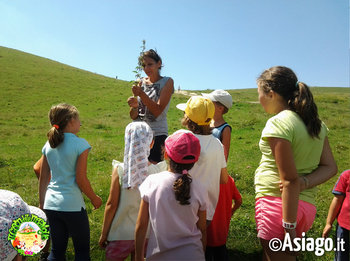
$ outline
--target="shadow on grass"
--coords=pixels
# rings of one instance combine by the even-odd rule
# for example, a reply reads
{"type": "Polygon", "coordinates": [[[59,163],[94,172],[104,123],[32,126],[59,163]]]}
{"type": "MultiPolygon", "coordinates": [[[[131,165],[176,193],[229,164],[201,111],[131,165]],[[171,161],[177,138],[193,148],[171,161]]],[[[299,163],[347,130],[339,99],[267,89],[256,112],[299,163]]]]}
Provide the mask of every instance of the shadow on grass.
{"type": "Polygon", "coordinates": [[[239,250],[236,250],[228,249],[229,260],[249,261],[257,261],[262,260],[262,251],[259,251],[251,253],[246,253],[239,250]]]}

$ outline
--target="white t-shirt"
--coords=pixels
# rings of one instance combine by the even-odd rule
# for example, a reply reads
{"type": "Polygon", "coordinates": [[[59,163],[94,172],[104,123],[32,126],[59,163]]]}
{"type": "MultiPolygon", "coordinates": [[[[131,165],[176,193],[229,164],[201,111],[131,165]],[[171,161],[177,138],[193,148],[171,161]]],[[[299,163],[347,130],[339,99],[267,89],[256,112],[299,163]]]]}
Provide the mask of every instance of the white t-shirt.
{"type": "Polygon", "coordinates": [[[150,236],[147,249],[147,260],[205,260],[203,247],[201,240],[202,235],[196,224],[198,220],[198,210],[202,211],[206,210],[207,199],[205,191],[199,182],[192,181],[190,192],[191,197],[189,205],[181,205],[175,198],[175,194],[173,188],[173,183],[180,174],[176,174],[166,171],[149,176],[140,186],[139,189],[143,200],[149,204],[150,232],[150,236]]]}
{"type": "Polygon", "coordinates": [[[200,157],[193,167],[189,172],[191,176],[194,180],[200,181],[208,193],[207,216],[207,220],[212,220],[213,218],[219,196],[220,188],[220,183],[221,169],[227,166],[224,153],[224,149],[222,143],[216,138],[212,135],[205,135],[193,134],[200,140],[201,150],[200,157]]]}

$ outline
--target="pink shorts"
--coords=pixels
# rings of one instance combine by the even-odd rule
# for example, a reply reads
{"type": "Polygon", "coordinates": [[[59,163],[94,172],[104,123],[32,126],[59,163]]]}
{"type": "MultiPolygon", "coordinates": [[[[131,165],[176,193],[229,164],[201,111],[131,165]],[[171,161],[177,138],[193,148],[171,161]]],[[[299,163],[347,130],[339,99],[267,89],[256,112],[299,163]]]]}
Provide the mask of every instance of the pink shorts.
{"type": "MultiPolygon", "coordinates": [[[[257,237],[267,240],[274,238],[278,238],[283,240],[284,236],[284,229],[282,226],[282,199],[278,197],[267,196],[256,199],[255,210],[255,216],[257,229],[258,233],[257,237]]],[[[297,237],[301,237],[303,232],[307,232],[311,227],[315,218],[316,212],[316,207],[310,203],[300,200],[299,199],[297,218],[297,225],[296,229],[297,237]]]]}
{"type": "MultiPolygon", "coordinates": [[[[117,261],[122,261],[126,259],[129,255],[135,251],[135,247],[134,240],[118,240],[114,241],[110,241],[107,246],[106,249],[106,259],[117,261]]],[[[145,252],[146,254],[147,244],[148,240],[146,240],[145,247],[145,252]]]]}

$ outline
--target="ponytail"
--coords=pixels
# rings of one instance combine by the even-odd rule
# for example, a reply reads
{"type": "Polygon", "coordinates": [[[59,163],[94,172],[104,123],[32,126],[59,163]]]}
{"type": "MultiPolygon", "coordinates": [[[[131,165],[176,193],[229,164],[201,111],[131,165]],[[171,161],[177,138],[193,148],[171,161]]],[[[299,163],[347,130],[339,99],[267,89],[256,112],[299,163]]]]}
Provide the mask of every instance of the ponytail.
{"type": "Polygon", "coordinates": [[[175,193],[175,197],[178,202],[182,205],[188,205],[190,204],[189,199],[191,198],[190,195],[190,185],[192,181],[192,178],[188,175],[190,174],[182,174],[182,175],[178,177],[175,181],[173,185],[173,188],[175,193]]]}
{"type": "Polygon", "coordinates": [[[63,142],[64,138],[64,130],[69,122],[72,118],[76,118],[80,115],[76,107],[72,105],[62,103],[51,107],[51,108],[48,115],[52,127],[50,129],[47,134],[48,140],[51,147],[51,148],[55,148],[57,147],[63,142]]]}
{"type": "Polygon", "coordinates": [[[272,90],[277,93],[287,102],[290,109],[298,114],[303,121],[307,129],[309,135],[313,138],[318,137],[321,130],[321,120],[319,119],[317,107],[314,101],[313,96],[308,86],[304,82],[299,82],[294,72],[289,68],[282,66],[275,66],[264,71],[257,80],[257,83],[262,90],[266,93],[272,90]]]}
{"type": "MultiPolygon", "coordinates": [[[[182,205],[189,205],[191,196],[190,195],[190,191],[192,179],[190,175],[188,174],[188,170],[189,170],[193,167],[194,163],[186,164],[182,164],[174,162],[169,156],[169,158],[170,170],[175,173],[182,174],[174,181],[173,186],[173,188],[175,195],[176,200],[182,205]]],[[[187,156],[190,157],[194,157],[192,156],[187,156]]]]}
{"type": "Polygon", "coordinates": [[[61,131],[53,126],[52,126],[50,130],[48,131],[47,135],[49,143],[51,147],[52,148],[56,148],[59,144],[63,142],[64,138],[64,136],[63,131],[61,131]]]}
{"type": "Polygon", "coordinates": [[[296,93],[295,97],[291,98],[288,102],[288,104],[292,110],[296,112],[301,118],[306,126],[307,130],[309,134],[312,138],[318,137],[321,130],[321,121],[318,115],[318,110],[313,98],[313,96],[309,88],[306,84],[301,82],[297,82],[297,87],[298,91],[296,93]]]}

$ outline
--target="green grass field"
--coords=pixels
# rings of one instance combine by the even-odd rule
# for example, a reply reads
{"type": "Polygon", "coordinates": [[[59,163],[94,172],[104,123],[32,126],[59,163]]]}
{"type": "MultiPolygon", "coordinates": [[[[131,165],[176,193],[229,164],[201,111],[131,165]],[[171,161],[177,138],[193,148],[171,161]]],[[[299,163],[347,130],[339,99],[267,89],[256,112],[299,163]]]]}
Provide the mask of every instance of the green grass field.
{"type": "MultiPolygon", "coordinates": [[[[123,160],[124,128],[130,122],[126,100],[131,94],[130,83],[106,77],[78,69],[36,56],[0,46],[0,109],[0,188],[15,191],[27,202],[32,205],[38,205],[38,181],[31,167],[41,155],[41,150],[46,140],[46,134],[50,127],[47,115],[51,105],[63,102],[73,104],[79,109],[82,126],[79,135],[87,140],[92,146],[88,161],[88,176],[96,193],[100,195],[105,203],[109,192],[112,159],[123,160]]],[[[261,248],[256,237],[254,214],[254,172],[260,160],[260,154],[258,146],[259,138],[268,116],[257,101],[257,89],[247,89],[245,90],[229,90],[235,103],[225,118],[232,127],[231,148],[228,163],[228,169],[243,197],[243,204],[232,219],[228,242],[229,253],[233,260],[260,260],[261,248]]],[[[318,88],[314,87],[312,91],[319,109],[320,116],[330,130],[329,139],[340,172],[328,182],[319,187],[317,197],[317,217],[307,237],[320,237],[327,215],[329,204],[332,198],[331,190],[341,171],[350,168],[349,160],[350,134],[350,88],[318,88]]],[[[104,206],[92,212],[92,205],[86,199],[91,231],[91,248],[92,260],[104,260],[104,251],[99,249],[98,243],[103,217],[104,206]]],[[[174,93],[168,114],[169,134],[181,127],[180,120],[183,113],[175,108],[175,105],[188,99],[185,95],[174,93]]],[[[334,252],[329,252],[320,258],[309,252],[303,252],[297,260],[332,260],[334,252]]],[[[67,254],[68,260],[73,260],[73,247],[70,242],[67,254]]],[[[173,75],[175,82],[177,75],[173,75]]]]}

